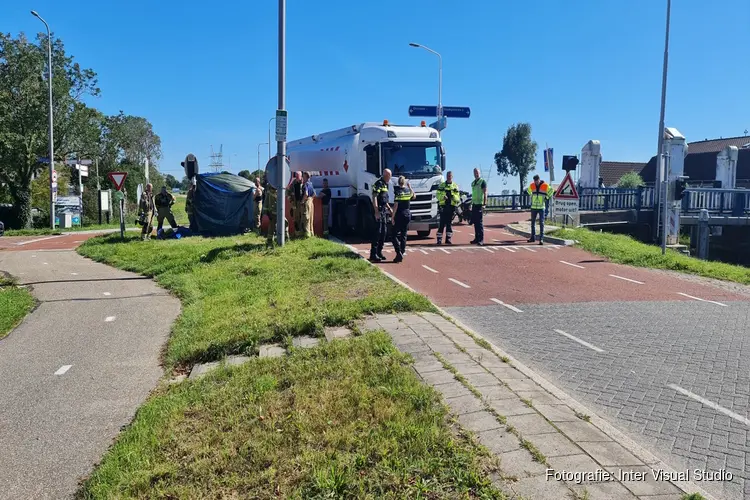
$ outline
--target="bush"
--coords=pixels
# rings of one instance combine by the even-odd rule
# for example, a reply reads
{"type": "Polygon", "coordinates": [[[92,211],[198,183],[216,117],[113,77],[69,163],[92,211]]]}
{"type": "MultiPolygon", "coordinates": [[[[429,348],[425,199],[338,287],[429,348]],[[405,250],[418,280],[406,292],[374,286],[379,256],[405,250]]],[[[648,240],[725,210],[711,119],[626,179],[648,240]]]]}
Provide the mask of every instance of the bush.
{"type": "Polygon", "coordinates": [[[634,172],[628,172],[621,177],[618,182],[617,187],[620,188],[635,188],[644,186],[645,184],[642,178],[638,173],[634,172]]]}

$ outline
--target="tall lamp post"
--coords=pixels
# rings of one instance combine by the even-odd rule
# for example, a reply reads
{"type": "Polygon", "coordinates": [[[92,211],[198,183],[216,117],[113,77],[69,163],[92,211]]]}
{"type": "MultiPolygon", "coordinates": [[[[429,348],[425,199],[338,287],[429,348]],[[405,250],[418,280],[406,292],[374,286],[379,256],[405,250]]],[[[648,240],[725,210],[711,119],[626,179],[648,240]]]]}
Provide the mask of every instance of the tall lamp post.
{"type": "Polygon", "coordinates": [[[438,98],[437,119],[439,123],[442,116],[442,56],[437,52],[423,45],[415,43],[409,43],[410,47],[421,48],[438,56],[439,62],[439,81],[438,98]]]}
{"type": "Polygon", "coordinates": [[[275,118],[277,117],[271,117],[273,118],[269,119],[268,126],[268,158],[270,161],[271,155],[271,122],[277,119],[275,118]]]}
{"type": "MultiPolygon", "coordinates": [[[[284,185],[284,164],[286,160],[286,139],[285,134],[281,136],[277,135],[277,148],[277,188],[278,192],[277,199],[277,226],[276,233],[278,242],[281,247],[285,244],[285,196],[283,195],[284,185]]],[[[285,70],[286,28],[286,0],[279,0],[278,27],[278,100],[277,117],[281,111],[285,111],[285,70]]]]}
{"type": "Polygon", "coordinates": [[[258,171],[261,170],[260,165],[260,150],[261,146],[268,145],[269,145],[270,148],[270,143],[259,143],[257,149],[257,169],[258,171]]]}
{"type": "Polygon", "coordinates": [[[55,211],[53,185],[54,159],[53,128],[53,100],[52,79],[53,75],[51,47],[51,32],[48,24],[37,12],[32,10],[31,14],[40,20],[45,26],[47,30],[48,38],[47,50],[48,54],[48,76],[49,98],[49,166],[50,188],[50,221],[51,229],[55,230],[55,211]]]}
{"type": "MultiPolygon", "coordinates": [[[[665,127],[665,112],[668,60],[669,36],[671,8],[671,0],[667,0],[667,7],[665,45],[664,53],[662,83],[660,116],[658,142],[658,149],[656,158],[660,185],[658,198],[664,205],[664,216],[662,222],[663,225],[661,246],[662,248],[662,254],[666,254],[667,217],[668,187],[668,173],[666,170],[666,165],[665,156],[663,150],[665,127]]],[[[657,219],[656,230],[658,235],[660,212],[657,205],[657,219]]]]}

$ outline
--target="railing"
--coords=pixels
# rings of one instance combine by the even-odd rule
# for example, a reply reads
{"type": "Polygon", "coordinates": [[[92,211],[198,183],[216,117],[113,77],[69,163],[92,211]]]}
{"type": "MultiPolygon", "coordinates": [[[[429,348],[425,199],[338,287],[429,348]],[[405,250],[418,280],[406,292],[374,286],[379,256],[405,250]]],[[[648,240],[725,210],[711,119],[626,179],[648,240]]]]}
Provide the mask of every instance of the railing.
{"type": "Polygon", "coordinates": [[[521,194],[497,195],[488,195],[487,209],[491,211],[496,210],[521,210],[530,208],[530,197],[526,192],[521,194]]]}
{"type": "Polygon", "coordinates": [[[638,188],[579,188],[579,195],[580,211],[586,211],[633,210],[639,210],[653,207],[654,197],[653,188],[642,187],[638,188]]]}
{"type": "Polygon", "coordinates": [[[703,208],[713,214],[740,217],[746,216],[750,214],[750,190],[742,189],[691,188],[685,190],[682,201],[682,212],[687,214],[694,213],[699,213],[703,208]]]}

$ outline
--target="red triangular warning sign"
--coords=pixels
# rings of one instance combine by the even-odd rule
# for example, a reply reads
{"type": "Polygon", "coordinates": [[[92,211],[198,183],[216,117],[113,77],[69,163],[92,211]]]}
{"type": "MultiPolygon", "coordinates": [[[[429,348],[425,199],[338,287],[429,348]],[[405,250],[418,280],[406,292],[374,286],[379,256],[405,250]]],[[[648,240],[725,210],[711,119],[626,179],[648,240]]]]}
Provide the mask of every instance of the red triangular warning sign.
{"type": "Polygon", "coordinates": [[[117,191],[121,190],[124,184],[125,180],[127,176],[127,172],[109,172],[108,177],[112,182],[114,184],[117,191]]]}
{"type": "Polygon", "coordinates": [[[562,182],[557,188],[553,196],[557,199],[580,199],[571,176],[569,171],[564,178],[562,182]]]}

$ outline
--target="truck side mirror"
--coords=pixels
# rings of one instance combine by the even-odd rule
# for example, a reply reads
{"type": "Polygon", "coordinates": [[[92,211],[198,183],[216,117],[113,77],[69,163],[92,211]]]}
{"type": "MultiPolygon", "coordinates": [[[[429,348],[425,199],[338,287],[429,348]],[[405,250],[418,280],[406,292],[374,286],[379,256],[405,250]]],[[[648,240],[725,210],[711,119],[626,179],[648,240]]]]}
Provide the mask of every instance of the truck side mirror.
{"type": "Polygon", "coordinates": [[[446,169],[446,157],[445,153],[441,153],[440,158],[440,163],[441,163],[440,167],[442,171],[445,171],[446,169]]]}

